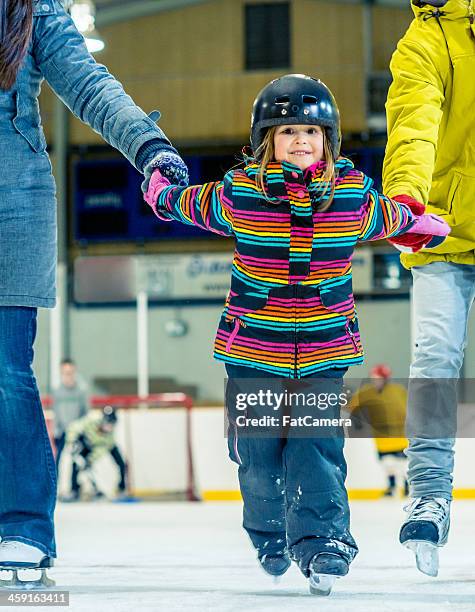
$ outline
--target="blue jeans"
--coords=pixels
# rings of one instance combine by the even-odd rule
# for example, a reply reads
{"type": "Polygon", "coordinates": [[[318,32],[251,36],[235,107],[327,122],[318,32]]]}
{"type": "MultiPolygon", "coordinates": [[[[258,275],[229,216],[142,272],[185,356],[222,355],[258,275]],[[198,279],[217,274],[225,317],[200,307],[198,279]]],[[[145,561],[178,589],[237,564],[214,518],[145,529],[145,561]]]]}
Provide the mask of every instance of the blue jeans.
{"type": "Polygon", "coordinates": [[[63,452],[66,442],[66,433],[64,432],[59,436],[54,438],[54,441],[56,453],[55,461],[57,474],[59,474],[59,467],[61,456],[63,452]]]}
{"type": "MultiPolygon", "coordinates": [[[[413,308],[416,330],[414,359],[410,369],[410,376],[407,423],[417,422],[421,412],[443,413],[445,418],[456,420],[457,403],[456,384],[459,376],[466,344],[468,315],[475,296],[475,266],[443,262],[435,262],[425,266],[412,268],[413,281],[413,308]],[[424,379],[435,379],[434,383],[425,387],[431,392],[431,398],[424,396],[424,379]]],[[[440,497],[450,500],[452,496],[454,457],[455,428],[447,427],[447,434],[439,437],[411,436],[409,426],[410,445],[406,452],[408,459],[408,478],[411,496],[418,497],[427,495],[440,497]]]]}
{"type": "Polygon", "coordinates": [[[56,557],[53,518],[56,496],[56,470],[36,381],[32,370],[33,346],[36,334],[36,308],[22,307],[0,307],[0,537],[4,540],[18,540],[36,547],[52,557],[56,557]]]}
{"type": "MultiPolygon", "coordinates": [[[[228,434],[229,457],[239,465],[238,475],[244,504],[243,526],[260,556],[281,554],[287,549],[304,574],[308,576],[308,566],[312,557],[320,552],[338,552],[350,563],[359,550],[349,530],[350,514],[345,483],[347,469],[343,451],[344,439],[342,435],[327,437],[294,437],[288,431],[286,436],[273,432],[259,437],[239,436],[239,429],[233,416],[233,394],[226,394],[229,421],[228,434]]],[[[280,378],[274,375],[252,368],[227,364],[226,370],[230,380],[252,378],[280,378]]],[[[342,375],[347,370],[320,372],[320,378],[329,378],[333,393],[341,389],[342,375]]]]}

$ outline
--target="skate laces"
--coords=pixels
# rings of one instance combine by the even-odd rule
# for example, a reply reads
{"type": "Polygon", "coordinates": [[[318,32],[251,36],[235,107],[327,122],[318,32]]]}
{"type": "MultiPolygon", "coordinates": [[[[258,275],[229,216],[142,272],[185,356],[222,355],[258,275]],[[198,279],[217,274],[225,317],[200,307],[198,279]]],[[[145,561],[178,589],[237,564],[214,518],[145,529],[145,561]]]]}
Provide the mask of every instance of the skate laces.
{"type": "Polygon", "coordinates": [[[421,498],[404,507],[404,510],[410,512],[408,519],[408,521],[413,520],[426,520],[440,525],[447,517],[447,513],[449,502],[442,498],[439,499],[426,497],[428,498],[421,498]]]}

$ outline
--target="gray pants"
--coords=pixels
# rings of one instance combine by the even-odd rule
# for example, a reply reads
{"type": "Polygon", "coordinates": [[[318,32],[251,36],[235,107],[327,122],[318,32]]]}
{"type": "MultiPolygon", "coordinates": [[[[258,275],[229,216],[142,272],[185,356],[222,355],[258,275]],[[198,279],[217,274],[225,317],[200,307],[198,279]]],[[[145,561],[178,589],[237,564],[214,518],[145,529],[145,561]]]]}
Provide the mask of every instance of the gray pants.
{"type": "Polygon", "coordinates": [[[457,403],[456,387],[463,361],[464,350],[466,343],[468,315],[475,296],[475,266],[442,262],[435,262],[425,266],[413,268],[413,298],[415,325],[415,355],[410,370],[410,378],[407,423],[410,443],[406,453],[409,459],[408,476],[411,496],[416,497],[430,495],[450,500],[452,496],[454,457],[453,447],[455,442],[457,403]]]}

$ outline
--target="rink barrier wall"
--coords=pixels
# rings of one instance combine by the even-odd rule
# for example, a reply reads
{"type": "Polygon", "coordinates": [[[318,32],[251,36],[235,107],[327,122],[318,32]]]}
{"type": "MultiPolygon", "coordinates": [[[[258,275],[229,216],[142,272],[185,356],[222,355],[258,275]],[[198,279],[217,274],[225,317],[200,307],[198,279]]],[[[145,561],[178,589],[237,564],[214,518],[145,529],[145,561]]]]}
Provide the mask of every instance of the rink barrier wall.
{"type": "MultiPolygon", "coordinates": [[[[113,396],[114,402],[118,407],[117,443],[129,463],[131,471],[131,494],[144,499],[172,498],[173,494],[181,495],[180,499],[201,499],[205,501],[237,501],[241,499],[237,475],[237,466],[228,459],[227,441],[224,435],[224,412],[222,407],[182,405],[183,397],[175,399],[175,405],[162,401],[162,408],[138,408],[137,397],[113,396]]],[[[345,453],[348,465],[347,487],[350,500],[375,500],[381,498],[386,487],[385,477],[372,439],[350,439],[346,441],[345,453]]],[[[472,439],[462,439],[456,441],[457,460],[454,477],[454,499],[475,499],[475,474],[471,469],[472,439]]],[[[116,481],[115,467],[110,461],[104,460],[104,465],[98,466],[98,480],[103,480],[105,492],[116,481]]],[[[70,467],[62,462],[59,481],[61,491],[68,491],[70,467]]],[[[103,406],[112,396],[96,396],[90,404],[97,407],[103,406]]],[[[53,433],[52,412],[45,409],[48,428],[51,438],[53,433]]],[[[44,398],[44,405],[49,406],[48,398],[44,398]]],[[[155,398],[156,405],[161,403],[155,398]]]]}
{"type": "MultiPolygon", "coordinates": [[[[203,501],[239,501],[243,499],[239,490],[222,491],[218,490],[216,491],[208,490],[201,493],[203,501]]],[[[348,490],[348,495],[351,500],[369,500],[380,499],[384,493],[384,489],[355,489],[351,490],[348,490]]],[[[475,489],[473,493],[475,497],[475,489]]]]}
{"type": "MultiPolygon", "coordinates": [[[[179,448],[175,456],[171,453],[167,453],[167,458],[174,465],[180,464],[180,477],[154,488],[149,494],[186,499],[188,501],[198,501],[195,479],[192,447],[191,414],[194,400],[183,392],[151,394],[144,398],[136,395],[95,395],[88,397],[92,409],[101,409],[107,406],[113,406],[119,413],[116,435],[117,445],[123,454],[127,464],[127,492],[132,495],[146,496],[147,492],[137,487],[135,483],[140,482],[141,474],[140,465],[145,456],[146,463],[153,465],[155,463],[153,438],[154,430],[157,426],[156,417],[173,417],[173,411],[178,412],[175,416],[179,419],[180,431],[172,431],[168,437],[172,442],[172,448],[179,448]],[[146,432],[153,434],[147,445],[133,424],[139,420],[146,419],[146,432]]],[[[113,487],[114,475],[109,468],[104,470],[99,461],[99,489],[114,495],[113,487]],[[101,471],[104,486],[101,486],[101,471]]],[[[54,416],[52,411],[45,411],[47,427],[52,445],[54,446],[54,416]]],[[[46,396],[41,399],[44,408],[51,406],[52,401],[50,396],[46,396]]],[[[109,456],[100,459],[103,464],[109,456]]]]}
{"type": "MultiPolygon", "coordinates": [[[[201,501],[212,502],[231,502],[242,501],[242,496],[239,490],[204,490],[199,493],[201,501]]],[[[361,500],[367,501],[380,499],[384,497],[385,489],[348,489],[348,496],[351,502],[361,500]]],[[[475,489],[454,489],[453,496],[456,499],[475,499],[475,489]]],[[[132,493],[138,497],[154,499],[158,495],[164,494],[164,491],[144,490],[134,490],[132,493]]]]}

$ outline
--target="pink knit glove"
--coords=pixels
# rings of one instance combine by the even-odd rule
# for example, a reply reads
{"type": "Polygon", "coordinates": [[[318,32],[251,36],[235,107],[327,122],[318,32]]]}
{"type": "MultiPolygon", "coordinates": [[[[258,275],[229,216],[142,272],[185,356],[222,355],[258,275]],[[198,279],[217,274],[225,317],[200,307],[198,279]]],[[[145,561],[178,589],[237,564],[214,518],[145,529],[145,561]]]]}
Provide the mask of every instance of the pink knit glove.
{"type": "Polygon", "coordinates": [[[388,240],[400,251],[408,253],[415,253],[422,249],[427,249],[434,248],[442,244],[451,230],[450,226],[440,217],[434,214],[417,215],[415,220],[411,227],[402,233],[388,240]]]}
{"type": "Polygon", "coordinates": [[[409,234],[413,233],[420,234],[426,234],[434,236],[446,236],[450,233],[451,229],[447,222],[437,215],[431,213],[429,214],[425,214],[418,216],[412,226],[405,233],[409,234]]]}
{"type": "Polygon", "coordinates": [[[171,185],[170,181],[162,175],[158,169],[156,169],[151,176],[147,191],[144,195],[144,199],[152,208],[156,213],[156,206],[158,198],[161,192],[167,187],[171,185]]]}

